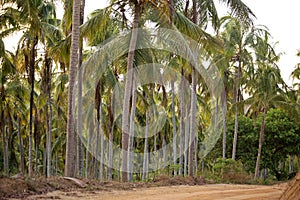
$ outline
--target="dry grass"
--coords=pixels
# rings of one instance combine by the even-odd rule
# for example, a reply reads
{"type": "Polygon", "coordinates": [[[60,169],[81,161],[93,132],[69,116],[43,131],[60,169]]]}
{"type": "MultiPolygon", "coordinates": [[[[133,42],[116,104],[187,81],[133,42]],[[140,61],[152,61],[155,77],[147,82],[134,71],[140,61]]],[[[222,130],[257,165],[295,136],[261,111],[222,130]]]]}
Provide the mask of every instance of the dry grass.
{"type": "Polygon", "coordinates": [[[300,171],[293,180],[288,184],[287,188],[284,192],[280,199],[281,200],[299,200],[300,198],[300,171]]]}
{"type": "Polygon", "coordinates": [[[179,176],[170,178],[164,175],[160,175],[151,182],[142,182],[126,183],[111,181],[103,181],[93,180],[81,179],[81,181],[85,186],[84,188],[79,185],[74,181],[66,179],[62,177],[55,177],[47,178],[41,177],[29,179],[24,177],[12,178],[0,178],[0,199],[15,198],[24,198],[31,195],[48,193],[52,191],[59,190],[68,192],[73,191],[101,191],[124,190],[131,190],[135,188],[144,188],[160,186],[185,185],[201,185],[205,184],[204,178],[198,177],[193,178],[189,177],[184,178],[179,176]]]}

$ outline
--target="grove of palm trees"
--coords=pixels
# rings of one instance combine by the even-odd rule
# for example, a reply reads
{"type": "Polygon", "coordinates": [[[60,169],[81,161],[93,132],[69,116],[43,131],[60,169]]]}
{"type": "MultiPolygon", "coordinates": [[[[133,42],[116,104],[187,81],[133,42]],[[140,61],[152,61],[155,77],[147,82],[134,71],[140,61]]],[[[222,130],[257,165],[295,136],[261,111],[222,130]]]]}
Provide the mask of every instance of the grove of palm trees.
{"type": "Polygon", "coordinates": [[[242,0],[122,0],[110,0],[107,7],[95,10],[91,13],[85,13],[85,0],[5,0],[0,2],[0,135],[0,179],[19,175],[28,179],[40,177],[72,177],[85,180],[118,181],[127,184],[131,182],[150,182],[163,178],[190,177],[201,177],[214,183],[270,184],[290,180],[300,169],[300,64],[296,64],[291,76],[294,85],[288,85],[282,78],[282,66],[277,66],[282,54],[276,48],[276,43],[267,27],[255,25],[256,15],[242,0]],[[15,51],[7,50],[11,44],[3,41],[20,34],[15,51]],[[225,16],[220,16],[217,4],[221,4],[229,13],[225,16]],[[57,18],[58,3],[63,5],[63,18],[57,18]]]}

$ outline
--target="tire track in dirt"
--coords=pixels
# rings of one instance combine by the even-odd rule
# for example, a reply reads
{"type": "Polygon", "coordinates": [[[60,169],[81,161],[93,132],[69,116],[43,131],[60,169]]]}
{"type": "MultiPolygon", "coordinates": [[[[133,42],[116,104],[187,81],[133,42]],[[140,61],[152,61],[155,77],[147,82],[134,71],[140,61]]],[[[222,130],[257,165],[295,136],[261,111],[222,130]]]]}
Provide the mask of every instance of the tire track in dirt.
{"type": "Polygon", "coordinates": [[[285,188],[286,184],[274,186],[241,185],[221,184],[210,184],[212,185],[192,186],[176,186],[164,187],[142,188],[124,191],[117,190],[109,191],[80,192],[76,191],[68,192],[57,191],[53,192],[43,195],[31,196],[26,199],[64,199],[69,200],[82,199],[105,200],[201,200],[258,200],[278,200],[282,194],[282,193],[285,188]]]}

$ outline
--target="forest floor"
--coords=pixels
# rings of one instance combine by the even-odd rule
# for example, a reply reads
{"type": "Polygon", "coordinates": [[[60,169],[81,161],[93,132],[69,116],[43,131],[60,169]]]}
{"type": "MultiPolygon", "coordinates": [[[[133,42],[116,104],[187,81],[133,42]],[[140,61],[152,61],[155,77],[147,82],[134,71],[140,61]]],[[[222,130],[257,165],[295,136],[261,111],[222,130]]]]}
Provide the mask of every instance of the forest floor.
{"type": "Polygon", "coordinates": [[[220,199],[237,200],[248,199],[246,200],[259,199],[278,200],[286,188],[287,184],[283,183],[270,186],[256,185],[222,184],[205,184],[204,178],[184,178],[180,177],[170,178],[162,177],[151,182],[145,183],[131,183],[109,182],[103,182],[87,180],[83,180],[79,182],[65,179],[61,177],[53,177],[48,179],[42,178],[31,179],[21,178],[0,178],[0,199],[26,199],[30,200],[37,199],[67,199],[71,200],[76,199],[115,200],[170,200],[196,200],[201,199],[206,200],[211,199],[216,200],[220,199]]]}

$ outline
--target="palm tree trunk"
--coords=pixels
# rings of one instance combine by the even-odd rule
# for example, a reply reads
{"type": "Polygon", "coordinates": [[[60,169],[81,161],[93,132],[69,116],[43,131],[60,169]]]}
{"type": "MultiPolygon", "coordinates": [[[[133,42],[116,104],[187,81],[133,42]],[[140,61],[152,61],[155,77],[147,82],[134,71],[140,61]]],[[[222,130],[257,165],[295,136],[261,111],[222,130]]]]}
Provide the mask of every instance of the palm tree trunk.
{"type": "Polygon", "coordinates": [[[119,151],[118,154],[118,180],[121,181],[121,151],[119,151]]]}
{"type": "Polygon", "coordinates": [[[32,163],[33,158],[32,153],[32,148],[33,128],[33,116],[34,98],[34,91],[35,73],[35,49],[38,42],[38,38],[36,37],[35,37],[30,50],[30,61],[29,65],[30,69],[30,83],[31,87],[30,98],[30,111],[29,130],[29,160],[28,171],[30,178],[33,174],[33,170],[32,163]]]}
{"type": "Polygon", "coordinates": [[[226,132],[227,128],[226,121],[226,106],[227,98],[225,90],[222,94],[221,99],[222,109],[223,113],[222,111],[223,123],[223,136],[222,153],[222,158],[225,159],[226,159],[226,132]]]}
{"type": "Polygon", "coordinates": [[[23,175],[25,174],[25,167],[24,156],[23,141],[21,134],[21,125],[20,118],[18,118],[18,137],[19,143],[20,159],[20,170],[23,175]]]}
{"type": "Polygon", "coordinates": [[[122,157],[122,179],[123,183],[128,181],[127,168],[128,159],[128,155],[127,150],[128,152],[129,124],[129,116],[130,98],[132,86],[132,72],[134,57],[134,51],[136,47],[138,32],[138,28],[141,8],[138,2],[135,3],[134,13],[133,28],[131,37],[129,50],[127,62],[127,75],[126,79],[124,95],[124,99],[122,115],[122,148],[123,152],[122,157]]]}
{"type": "Polygon", "coordinates": [[[195,161],[195,174],[197,177],[198,169],[198,139],[199,138],[195,137],[195,159],[194,157],[195,161]]]}
{"type": "Polygon", "coordinates": [[[189,137],[190,135],[189,144],[189,157],[188,168],[188,172],[189,176],[194,176],[194,161],[195,145],[195,141],[196,123],[196,83],[195,70],[193,67],[192,74],[192,85],[191,98],[190,123],[190,132],[189,137]]]}
{"type": "Polygon", "coordinates": [[[260,166],[261,157],[262,147],[264,139],[265,123],[266,110],[264,107],[263,113],[261,125],[261,129],[260,134],[259,144],[257,158],[255,172],[255,176],[254,176],[256,180],[259,176],[260,166]]]}
{"type": "MultiPolygon", "coordinates": [[[[242,64],[240,60],[239,59],[238,67],[235,78],[234,83],[234,95],[235,113],[235,119],[234,136],[233,144],[232,155],[232,159],[235,160],[236,156],[237,139],[238,133],[238,114],[239,116],[238,105],[239,100],[238,96],[239,86],[239,81],[241,73],[241,64],[242,64]]],[[[237,54],[240,55],[240,54],[241,53],[237,54]]],[[[239,55],[238,57],[240,57],[239,55]]]]}
{"type": "Polygon", "coordinates": [[[133,151],[134,132],[134,122],[136,107],[136,84],[137,84],[133,73],[132,91],[132,103],[131,107],[130,124],[130,132],[129,141],[128,158],[128,163],[129,175],[128,177],[129,181],[133,181],[133,154],[132,149],[133,151]]]}
{"type": "Polygon", "coordinates": [[[148,165],[147,167],[148,160],[147,162],[148,158],[148,142],[149,126],[149,114],[147,110],[146,112],[146,126],[145,135],[144,150],[143,167],[142,180],[145,180],[147,176],[147,171],[148,165]]]}
{"type": "MultiPolygon", "coordinates": [[[[237,100],[234,101],[235,107],[235,120],[234,135],[233,145],[232,154],[232,159],[235,160],[236,154],[237,139],[238,131],[238,111],[237,104],[237,100]]],[[[235,98],[236,100],[236,97],[235,98]]]]}
{"type": "MultiPolygon", "coordinates": [[[[51,172],[52,170],[51,165],[52,157],[51,159],[52,155],[52,147],[51,143],[52,137],[52,118],[53,114],[52,111],[51,98],[51,94],[49,91],[49,98],[48,96],[49,100],[48,99],[49,103],[49,128],[48,132],[49,130],[49,135],[48,142],[49,144],[47,148],[47,154],[48,152],[47,159],[47,177],[51,176],[52,172],[51,172]]],[[[51,89],[51,84],[50,87],[51,89]]]]}
{"type": "Polygon", "coordinates": [[[8,172],[8,157],[7,144],[8,146],[7,142],[7,138],[5,132],[5,126],[4,115],[4,111],[2,111],[1,114],[1,123],[0,121],[1,126],[1,130],[2,142],[3,158],[3,170],[6,175],[8,172]]]}
{"type": "Polygon", "coordinates": [[[52,137],[52,114],[51,95],[51,81],[52,71],[51,60],[47,57],[47,53],[46,52],[45,59],[46,65],[45,63],[47,82],[47,96],[48,94],[47,105],[46,115],[47,125],[46,146],[47,158],[47,174],[46,172],[47,177],[50,177],[51,175],[51,164],[52,158],[51,160],[52,147],[51,143],[52,137]],[[49,110],[49,114],[48,112],[49,110]]]}
{"type": "MultiPolygon", "coordinates": [[[[81,178],[83,175],[83,167],[84,154],[83,147],[81,139],[82,131],[82,69],[82,49],[83,51],[82,45],[83,41],[82,38],[81,38],[78,57],[78,113],[77,120],[78,118],[77,127],[77,154],[76,159],[77,157],[77,164],[78,174],[81,178]]],[[[84,14],[85,0],[81,0],[80,13],[80,25],[82,25],[84,21],[84,14]]]]}
{"type": "Polygon", "coordinates": [[[111,105],[109,109],[110,126],[109,141],[109,153],[108,157],[109,161],[108,172],[108,181],[111,181],[112,179],[113,160],[113,144],[114,128],[114,117],[113,113],[114,103],[114,96],[112,93],[111,98],[111,105]]]}
{"type": "Polygon", "coordinates": [[[39,122],[39,117],[37,109],[36,110],[36,111],[34,119],[34,136],[35,152],[35,171],[37,175],[39,173],[38,169],[39,161],[38,163],[39,159],[39,147],[41,138],[40,137],[40,131],[39,127],[38,127],[40,123],[39,122]]]}
{"type": "Polygon", "coordinates": [[[176,138],[177,133],[176,126],[175,109],[175,96],[174,81],[172,81],[171,84],[172,101],[172,116],[173,132],[173,158],[174,172],[174,176],[178,175],[177,174],[175,166],[177,165],[177,160],[176,162],[177,158],[176,151],[177,145],[176,141],[177,137],[176,138]]]}
{"type": "Polygon", "coordinates": [[[102,107],[100,104],[99,113],[100,116],[99,121],[99,125],[100,131],[99,129],[100,139],[100,159],[99,176],[100,180],[103,180],[104,170],[104,133],[101,128],[102,126],[102,107]]]}
{"type": "MultiPolygon", "coordinates": [[[[182,175],[183,171],[182,166],[183,168],[184,150],[184,140],[185,136],[184,129],[185,131],[184,124],[184,93],[183,72],[182,70],[181,74],[180,91],[179,95],[180,95],[180,129],[180,157],[179,164],[180,166],[179,171],[179,175],[182,175]]],[[[181,69],[183,70],[183,68],[181,69]]]]}
{"type": "MultiPolygon", "coordinates": [[[[46,130],[46,140],[43,145],[44,149],[43,154],[43,175],[47,177],[47,153],[48,155],[47,148],[47,140],[48,130],[46,130]]],[[[46,117],[46,122],[48,119],[46,115],[46,117]]],[[[48,126],[48,125],[49,124],[45,125],[48,126]]]]}
{"type": "MultiPolygon", "coordinates": [[[[159,159],[157,155],[158,155],[157,152],[157,134],[154,134],[154,147],[153,148],[155,153],[154,160],[154,170],[157,171],[158,167],[158,161],[159,159]]],[[[155,130],[155,133],[157,133],[157,130],[155,130]]]]}
{"type": "Polygon", "coordinates": [[[7,128],[5,132],[7,133],[3,136],[5,136],[4,141],[5,139],[5,155],[6,159],[5,166],[6,172],[4,173],[9,174],[10,169],[9,168],[9,162],[10,164],[9,155],[9,131],[7,128]]]}
{"type": "Polygon", "coordinates": [[[189,149],[189,132],[190,134],[189,128],[190,130],[189,124],[190,126],[189,119],[190,121],[189,114],[189,105],[186,105],[186,110],[185,115],[186,113],[185,120],[185,136],[184,140],[185,142],[184,149],[185,147],[184,154],[184,176],[188,175],[187,174],[188,161],[189,149]]]}
{"type": "Polygon", "coordinates": [[[71,44],[70,65],[69,78],[68,104],[67,130],[66,154],[65,172],[65,176],[74,177],[75,175],[75,164],[76,158],[75,160],[76,152],[75,139],[75,135],[74,124],[75,126],[74,117],[74,113],[73,102],[75,99],[73,98],[74,92],[74,87],[76,76],[76,66],[78,63],[78,53],[80,37],[79,27],[80,25],[80,0],[74,0],[73,3],[72,35],[71,44]]]}
{"type": "MultiPolygon", "coordinates": [[[[167,151],[166,147],[167,149],[166,145],[166,141],[165,136],[164,134],[162,137],[162,144],[163,158],[163,164],[164,172],[167,176],[166,172],[167,174],[167,168],[166,170],[167,164],[167,158],[166,149],[167,151]]],[[[165,131],[165,135],[167,132],[168,131],[165,131]]]]}
{"type": "Polygon", "coordinates": [[[95,147],[94,151],[93,152],[94,157],[93,161],[94,159],[94,164],[93,169],[94,177],[96,180],[99,176],[98,175],[98,167],[99,149],[100,133],[100,117],[97,121],[96,119],[96,136],[95,143],[91,146],[95,147]]]}
{"type": "MultiPolygon", "coordinates": [[[[195,68],[196,67],[192,66],[192,86],[191,97],[190,124],[190,132],[189,137],[190,135],[189,150],[188,170],[189,177],[190,176],[194,176],[194,160],[195,146],[195,142],[196,122],[196,73],[195,68]]],[[[197,0],[193,0],[192,11],[192,19],[193,23],[197,24],[197,0]]]]}

